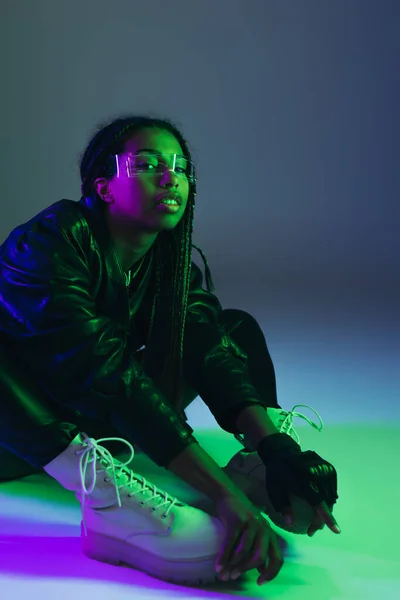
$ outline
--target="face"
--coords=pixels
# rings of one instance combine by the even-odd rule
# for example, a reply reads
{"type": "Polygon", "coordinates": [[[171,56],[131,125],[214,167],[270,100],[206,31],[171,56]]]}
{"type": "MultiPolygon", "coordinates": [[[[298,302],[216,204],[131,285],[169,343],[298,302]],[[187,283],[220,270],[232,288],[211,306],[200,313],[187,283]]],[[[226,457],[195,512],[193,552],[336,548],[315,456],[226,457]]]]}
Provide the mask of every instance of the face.
{"type": "MultiPolygon", "coordinates": [[[[110,180],[99,180],[95,182],[97,193],[108,203],[109,215],[113,220],[123,221],[126,226],[130,222],[134,228],[146,232],[156,233],[175,228],[183,216],[187,205],[189,190],[189,183],[186,177],[180,176],[168,168],[154,170],[152,166],[150,172],[144,172],[140,168],[134,177],[129,177],[123,170],[110,180]],[[176,194],[181,204],[177,209],[159,203],[160,198],[168,193],[176,194]]],[[[135,133],[126,143],[122,152],[136,154],[145,151],[155,151],[162,155],[183,154],[183,150],[174,135],[163,129],[147,128],[135,133]]]]}

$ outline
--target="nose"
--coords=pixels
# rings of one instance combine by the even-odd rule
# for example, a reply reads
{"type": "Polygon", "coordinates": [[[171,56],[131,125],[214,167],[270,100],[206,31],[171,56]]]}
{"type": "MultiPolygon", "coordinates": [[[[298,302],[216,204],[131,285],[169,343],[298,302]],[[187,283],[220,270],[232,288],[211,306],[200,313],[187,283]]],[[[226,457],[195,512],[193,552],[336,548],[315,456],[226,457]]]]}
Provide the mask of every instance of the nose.
{"type": "Polygon", "coordinates": [[[175,187],[175,188],[179,187],[179,179],[176,173],[171,169],[167,167],[168,168],[165,168],[163,173],[161,177],[160,183],[162,186],[169,187],[175,187]]]}

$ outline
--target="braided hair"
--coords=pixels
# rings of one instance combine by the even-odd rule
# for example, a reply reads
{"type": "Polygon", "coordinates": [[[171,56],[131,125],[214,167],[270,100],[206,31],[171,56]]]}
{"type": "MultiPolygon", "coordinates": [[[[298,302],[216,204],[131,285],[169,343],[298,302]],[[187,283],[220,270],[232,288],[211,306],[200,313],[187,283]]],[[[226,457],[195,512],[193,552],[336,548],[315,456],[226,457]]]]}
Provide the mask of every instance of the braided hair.
{"type": "MultiPolygon", "coordinates": [[[[158,235],[153,247],[155,260],[153,265],[155,280],[155,287],[148,334],[144,356],[144,367],[149,366],[149,356],[147,351],[152,339],[157,337],[157,326],[160,308],[163,304],[162,289],[167,289],[161,285],[164,269],[172,268],[172,283],[173,289],[168,348],[163,366],[159,367],[159,371],[152,374],[158,385],[172,405],[181,412],[183,393],[183,367],[182,363],[185,325],[186,321],[192,257],[191,250],[196,189],[195,178],[189,184],[189,193],[187,205],[184,215],[174,230],[162,232],[158,235]]],[[[191,159],[187,142],[176,126],[168,120],[136,115],[118,118],[101,127],[90,141],[80,160],[81,190],[84,197],[97,196],[93,183],[98,177],[110,177],[115,174],[115,155],[122,152],[126,141],[135,133],[144,128],[157,128],[166,130],[173,134],[181,146],[185,156],[191,159]]],[[[169,279],[169,289],[172,284],[169,279]]]]}

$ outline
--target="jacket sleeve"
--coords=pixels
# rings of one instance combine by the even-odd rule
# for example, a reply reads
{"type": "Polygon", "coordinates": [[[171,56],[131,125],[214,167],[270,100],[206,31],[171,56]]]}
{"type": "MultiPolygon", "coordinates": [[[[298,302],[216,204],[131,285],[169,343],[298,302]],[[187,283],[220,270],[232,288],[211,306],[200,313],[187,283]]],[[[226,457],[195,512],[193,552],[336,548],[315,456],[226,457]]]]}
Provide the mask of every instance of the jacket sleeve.
{"type": "Polygon", "coordinates": [[[59,402],[90,416],[113,424],[129,440],[136,443],[160,465],[165,466],[187,446],[196,441],[189,426],[168,403],[134,358],[127,345],[128,333],[121,324],[99,314],[90,288],[92,279],[85,248],[89,246],[89,233],[82,223],[72,231],[64,231],[50,218],[43,218],[13,232],[1,249],[0,260],[1,275],[0,290],[1,329],[24,363],[46,392],[59,402]]]}
{"type": "Polygon", "coordinates": [[[262,400],[250,380],[247,365],[247,355],[235,342],[225,330],[220,318],[223,309],[216,295],[202,288],[203,278],[199,267],[192,262],[192,274],[188,302],[188,313],[185,336],[184,371],[190,383],[198,392],[213,414],[220,426],[227,431],[235,434],[242,433],[237,430],[235,422],[237,415],[244,407],[256,404],[263,404],[262,400]]]}

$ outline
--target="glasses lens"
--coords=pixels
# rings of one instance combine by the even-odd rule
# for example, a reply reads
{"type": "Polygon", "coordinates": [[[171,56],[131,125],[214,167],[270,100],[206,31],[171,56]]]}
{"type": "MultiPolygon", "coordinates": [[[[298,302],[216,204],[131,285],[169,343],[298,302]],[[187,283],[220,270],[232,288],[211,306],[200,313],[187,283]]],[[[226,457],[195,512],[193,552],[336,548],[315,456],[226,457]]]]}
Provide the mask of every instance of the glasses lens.
{"type": "Polygon", "coordinates": [[[190,182],[194,181],[194,167],[192,162],[186,158],[177,154],[165,155],[161,155],[145,153],[139,154],[126,154],[117,156],[118,172],[119,176],[127,175],[128,177],[132,177],[153,175],[161,175],[167,170],[173,171],[178,177],[185,178],[190,182]]]}

